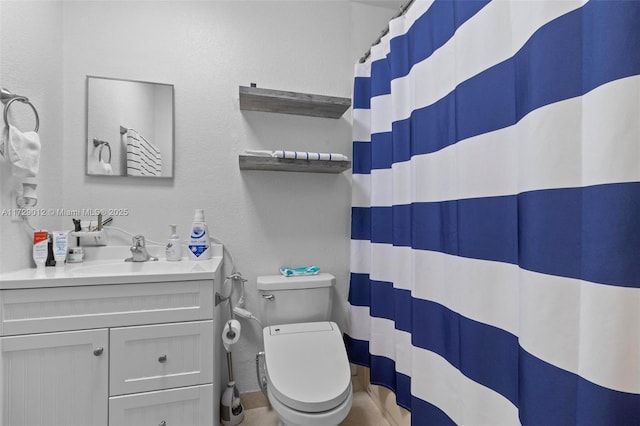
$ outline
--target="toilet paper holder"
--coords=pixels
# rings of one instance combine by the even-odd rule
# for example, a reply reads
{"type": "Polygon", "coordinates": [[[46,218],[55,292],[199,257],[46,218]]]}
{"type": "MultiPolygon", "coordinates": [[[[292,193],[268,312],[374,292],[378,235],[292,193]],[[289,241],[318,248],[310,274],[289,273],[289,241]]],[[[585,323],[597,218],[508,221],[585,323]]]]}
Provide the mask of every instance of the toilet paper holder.
{"type": "Polygon", "coordinates": [[[227,321],[223,329],[221,338],[222,336],[223,345],[226,351],[229,352],[231,351],[231,346],[236,344],[239,341],[241,333],[241,325],[239,321],[233,319],[227,321]]]}
{"type": "Polygon", "coordinates": [[[226,334],[227,338],[232,339],[234,339],[236,335],[236,334],[232,327],[231,321],[226,322],[228,326],[228,330],[226,334]]]}

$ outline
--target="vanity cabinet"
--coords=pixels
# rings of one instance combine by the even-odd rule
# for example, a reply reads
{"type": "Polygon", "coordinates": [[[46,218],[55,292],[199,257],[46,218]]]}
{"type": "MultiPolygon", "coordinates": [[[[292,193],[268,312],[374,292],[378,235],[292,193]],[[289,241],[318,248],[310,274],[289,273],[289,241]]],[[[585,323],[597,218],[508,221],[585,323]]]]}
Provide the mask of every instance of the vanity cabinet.
{"type": "Polygon", "coordinates": [[[213,425],[218,415],[218,403],[221,385],[219,377],[219,344],[215,340],[217,320],[214,316],[213,301],[214,280],[187,281],[17,289],[0,290],[0,380],[2,392],[0,403],[2,426],[110,426],[129,425],[134,426],[213,425]]]}

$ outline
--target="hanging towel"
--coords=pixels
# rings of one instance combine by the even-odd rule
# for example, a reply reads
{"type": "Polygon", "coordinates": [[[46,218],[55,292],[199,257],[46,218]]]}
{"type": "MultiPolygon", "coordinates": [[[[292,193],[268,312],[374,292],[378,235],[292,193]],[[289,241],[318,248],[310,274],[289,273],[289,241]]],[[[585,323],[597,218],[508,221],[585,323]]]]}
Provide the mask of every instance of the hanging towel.
{"type": "Polygon", "coordinates": [[[103,160],[100,160],[98,164],[97,170],[97,174],[108,175],[112,175],[113,171],[111,165],[103,160]]]}
{"type": "Polygon", "coordinates": [[[133,129],[128,129],[126,133],[127,165],[127,175],[132,176],[161,176],[162,172],[162,157],[159,148],[150,142],[133,129]]]}
{"type": "Polygon", "coordinates": [[[338,161],[347,161],[348,157],[342,154],[334,153],[322,153],[314,152],[296,151],[278,150],[273,152],[272,156],[278,158],[294,159],[313,160],[338,161]]]}
{"type": "Polygon", "coordinates": [[[41,146],[39,136],[35,131],[22,132],[15,127],[9,124],[3,131],[3,140],[0,146],[0,153],[13,167],[13,175],[17,177],[36,177],[39,169],[40,152],[41,146]]]}

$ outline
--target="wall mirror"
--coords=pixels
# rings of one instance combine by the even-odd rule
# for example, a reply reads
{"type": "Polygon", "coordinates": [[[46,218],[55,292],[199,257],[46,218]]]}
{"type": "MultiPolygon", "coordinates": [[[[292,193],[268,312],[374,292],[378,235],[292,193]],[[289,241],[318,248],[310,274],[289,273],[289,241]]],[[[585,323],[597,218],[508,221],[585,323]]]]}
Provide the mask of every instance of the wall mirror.
{"type": "Polygon", "coordinates": [[[168,178],[173,177],[174,163],[174,87],[170,84],[157,83],[92,76],[87,76],[87,129],[86,152],[86,175],[153,177],[168,178]]]}

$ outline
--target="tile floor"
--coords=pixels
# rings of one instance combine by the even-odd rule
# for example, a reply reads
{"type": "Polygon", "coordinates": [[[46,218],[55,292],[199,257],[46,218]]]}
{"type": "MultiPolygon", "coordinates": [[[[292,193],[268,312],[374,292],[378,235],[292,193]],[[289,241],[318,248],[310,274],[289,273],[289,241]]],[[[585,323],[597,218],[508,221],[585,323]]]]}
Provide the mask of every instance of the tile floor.
{"type": "MultiPolygon", "coordinates": [[[[350,413],[341,424],[341,426],[390,426],[389,422],[383,417],[380,411],[365,391],[359,391],[354,393],[352,407],[350,413]]],[[[245,411],[245,417],[242,426],[278,426],[277,414],[269,407],[258,407],[249,409],[245,411]]]]}

